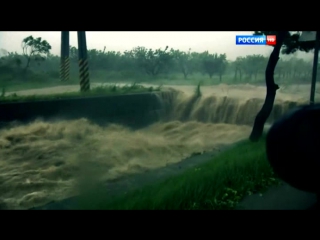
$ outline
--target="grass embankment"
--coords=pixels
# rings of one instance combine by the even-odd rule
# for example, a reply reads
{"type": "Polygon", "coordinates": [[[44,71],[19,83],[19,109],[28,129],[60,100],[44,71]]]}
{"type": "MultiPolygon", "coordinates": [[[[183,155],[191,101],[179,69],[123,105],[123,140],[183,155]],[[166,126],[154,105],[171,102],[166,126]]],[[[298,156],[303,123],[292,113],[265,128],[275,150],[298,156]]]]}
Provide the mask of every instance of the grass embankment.
{"type": "Polygon", "coordinates": [[[105,191],[101,189],[92,191],[80,199],[79,206],[82,209],[118,209],[127,210],[134,209],[157,210],[173,209],[180,210],[198,210],[196,209],[211,210],[234,209],[243,198],[248,195],[265,191],[268,187],[278,184],[279,180],[275,176],[266,159],[265,146],[265,141],[264,139],[257,143],[253,143],[246,141],[238,144],[231,149],[222,153],[210,161],[195,168],[187,170],[181,174],[156,184],[147,186],[142,188],[111,199],[109,199],[105,191]]]}
{"type": "MultiPolygon", "coordinates": [[[[182,74],[161,75],[154,77],[147,76],[142,74],[126,74],[119,72],[107,72],[98,70],[96,71],[90,71],[90,83],[127,83],[129,84],[133,82],[140,83],[145,83],[158,85],[197,85],[200,81],[203,86],[222,84],[243,84],[264,85],[264,74],[259,74],[257,78],[249,79],[245,77],[235,80],[234,77],[234,73],[230,73],[223,76],[221,82],[218,76],[214,76],[210,79],[208,75],[197,73],[193,74],[184,79],[182,74]]],[[[5,77],[0,74],[0,89],[4,88],[8,92],[12,92],[31,89],[35,89],[52,87],[70,85],[79,85],[79,80],[78,73],[74,73],[70,75],[70,80],[66,81],[60,81],[58,77],[52,78],[39,73],[36,75],[32,75],[26,80],[16,80],[4,81],[5,77]]],[[[294,84],[302,83],[296,79],[289,78],[291,79],[280,79],[278,80],[281,85],[294,84]]],[[[55,75],[59,76],[59,71],[55,75]]]]}
{"type": "Polygon", "coordinates": [[[32,95],[20,96],[14,93],[15,94],[6,95],[4,91],[0,94],[0,102],[13,102],[45,100],[51,100],[68,98],[83,97],[95,96],[114,95],[127,94],[132,93],[136,93],[151,92],[158,91],[162,88],[160,86],[155,88],[153,87],[148,87],[148,88],[138,84],[132,84],[130,85],[121,86],[113,85],[101,86],[93,88],[87,92],[82,92],[78,91],[74,92],[69,92],[56,94],[38,95],[32,95]]]}

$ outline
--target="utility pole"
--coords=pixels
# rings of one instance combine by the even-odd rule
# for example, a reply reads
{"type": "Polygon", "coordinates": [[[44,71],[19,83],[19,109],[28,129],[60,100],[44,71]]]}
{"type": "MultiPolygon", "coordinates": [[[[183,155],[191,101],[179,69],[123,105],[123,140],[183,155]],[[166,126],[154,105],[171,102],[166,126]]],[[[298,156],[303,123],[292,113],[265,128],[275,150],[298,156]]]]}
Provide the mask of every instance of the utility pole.
{"type": "MultiPolygon", "coordinates": [[[[79,31],[77,32],[78,38],[78,54],[79,62],[80,84],[80,90],[81,92],[85,92],[90,90],[90,86],[89,69],[88,64],[87,51],[86,36],[85,31],[79,31]]],[[[69,36],[69,31],[61,31],[61,52],[60,75],[60,80],[63,81],[67,81],[69,80],[70,70],[70,61],[69,57],[70,49],[69,41],[70,43],[69,36]]]]}
{"type": "Polygon", "coordinates": [[[320,31],[317,31],[316,34],[315,44],[314,55],[313,65],[312,76],[311,90],[310,97],[310,105],[313,105],[315,100],[315,94],[316,84],[317,76],[318,60],[320,35],[320,31]]]}
{"type": "Polygon", "coordinates": [[[60,80],[63,81],[68,81],[69,79],[70,68],[69,51],[69,31],[62,31],[61,34],[61,53],[60,72],[60,80]]]}
{"type": "Polygon", "coordinates": [[[86,36],[85,31],[78,31],[78,48],[79,54],[78,52],[79,62],[80,82],[80,91],[85,92],[90,90],[90,84],[89,71],[87,55],[87,51],[86,36]]]}

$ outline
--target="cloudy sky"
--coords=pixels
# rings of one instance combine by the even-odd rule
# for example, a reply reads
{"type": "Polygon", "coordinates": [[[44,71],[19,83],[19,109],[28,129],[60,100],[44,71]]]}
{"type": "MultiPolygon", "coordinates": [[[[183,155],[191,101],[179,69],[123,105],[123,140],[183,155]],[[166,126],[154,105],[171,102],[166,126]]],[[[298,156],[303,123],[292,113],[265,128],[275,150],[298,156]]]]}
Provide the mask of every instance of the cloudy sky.
{"type": "MultiPolygon", "coordinates": [[[[105,45],[107,51],[120,51],[129,50],[135,47],[140,46],[151,48],[163,48],[167,47],[187,51],[190,47],[192,51],[202,52],[207,50],[212,53],[226,53],[229,60],[233,60],[238,56],[242,56],[254,54],[259,54],[268,55],[272,51],[272,47],[264,46],[247,46],[235,45],[235,36],[252,34],[254,32],[215,32],[211,31],[205,32],[179,32],[175,31],[169,32],[119,32],[103,32],[105,31],[96,32],[86,31],[87,41],[87,45],[88,49],[94,49],[103,50],[105,45]]],[[[60,50],[61,32],[44,32],[0,32],[0,49],[4,49],[10,52],[16,52],[21,53],[21,41],[26,37],[31,35],[34,37],[41,37],[46,40],[52,45],[52,54],[60,55],[60,50]]],[[[77,46],[77,36],[76,32],[70,32],[70,45],[77,46]]],[[[299,53],[298,56],[308,59],[312,59],[312,54],[307,54],[299,53]]]]}

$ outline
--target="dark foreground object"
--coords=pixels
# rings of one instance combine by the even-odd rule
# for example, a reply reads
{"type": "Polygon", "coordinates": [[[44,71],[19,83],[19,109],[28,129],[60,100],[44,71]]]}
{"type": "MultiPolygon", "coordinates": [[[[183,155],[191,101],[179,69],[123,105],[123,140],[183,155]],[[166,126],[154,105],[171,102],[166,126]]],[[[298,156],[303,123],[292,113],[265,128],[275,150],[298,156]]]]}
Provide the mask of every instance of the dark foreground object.
{"type": "Polygon", "coordinates": [[[115,123],[127,125],[134,127],[139,127],[158,121],[156,111],[161,108],[161,103],[155,93],[135,93],[137,94],[132,94],[105,96],[77,97],[65,99],[45,100],[41,100],[25,102],[13,102],[9,103],[5,102],[0,103],[0,125],[4,126],[13,121],[24,122],[30,122],[37,119],[50,120],[73,119],[86,118],[99,124],[107,123],[115,123]]]}
{"type": "Polygon", "coordinates": [[[267,136],[267,145],[266,143],[267,156],[270,163],[276,174],[287,183],[300,190],[313,193],[319,193],[320,187],[320,106],[319,104],[311,106],[303,106],[292,111],[279,120],[271,127],[267,136]]]}

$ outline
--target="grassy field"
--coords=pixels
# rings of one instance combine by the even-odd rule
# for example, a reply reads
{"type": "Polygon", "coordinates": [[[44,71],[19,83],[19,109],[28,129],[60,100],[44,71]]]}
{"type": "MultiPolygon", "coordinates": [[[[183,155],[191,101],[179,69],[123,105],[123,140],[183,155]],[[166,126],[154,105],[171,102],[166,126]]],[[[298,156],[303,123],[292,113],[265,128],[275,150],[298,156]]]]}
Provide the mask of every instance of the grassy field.
{"type": "Polygon", "coordinates": [[[59,86],[70,85],[75,84],[79,84],[79,81],[71,80],[73,81],[63,82],[62,82],[56,79],[55,80],[51,79],[47,80],[42,80],[22,81],[16,81],[6,82],[5,84],[0,82],[0,87],[3,92],[3,88],[6,92],[11,92],[24,90],[35,89],[52,87],[59,86]]]}
{"type": "Polygon", "coordinates": [[[141,85],[133,83],[135,84],[130,84],[123,86],[112,85],[96,87],[87,92],[79,92],[81,91],[73,92],[69,92],[56,94],[42,95],[32,95],[20,96],[16,94],[7,94],[3,91],[0,97],[0,102],[14,102],[44,100],[50,100],[67,98],[78,97],[98,96],[109,95],[121,94],[136,93],[149,92],[160,91],[161,87],[145,87],[141,85]]]}
{"type": "MultiPolygon", "coordinates": [[[[147,79],[143,78],[137,79],[124,78],[119,80],[115,79],[112,81],[107,81],[102,78],[91,79],[91,83],[118,83],[116,82],[128,84],[130,85],[134,83],[140,84],[145,83],[156,85],[197,85],[200,81],[202,85],[211,85],[220,83],[218,79],[214,79],[210,80],[201,78],[195,78],[184,80],[186,79],[178,79],[174,80],[163,78],[151,79],[147,79]]],[[[37,89],[53,87],[59,86],[74,85],[79,85],[79,81],[74,79],[66,82],[62,82],[56,79],[57,80],[39,81],[31,81],[27,82],[15,81],[5,84],[0,85],[0,91],[11,92],[26,90],[33,89],[37,89]]],[[[231,83],[233,81],[223,82],[224,83],[231,83]]]]}
{"type": "Polygon", "coordinates": [[[243,198],[248,195],[265,191],[269,187],[280,183],[275,176],[266,159],[265,146],[265,141],[264,139],[257,143],[253,143],[246,141],[238,144],[230,150],[222,153],[210,161],[195,168],[187,170],[180,175],[176,176],[154,185],[150,185],[134,191],[109,199],[105,189],[99,188],[92,189],[85,194],[79,202],[79,209],[107,209],[130,210],[175,210],[229,210],[234,209],[243,198]]]}
{"type": "MultiPolygon", "coordinates": [[[[265,85],[264,74],[259,74],[255,80],[255,78],[249,79],[247,77],[243,77],[243,79],[234,80],[234,74],[230,73],[223,76],[221,82],[218,76],[214,76],[210,79],[208,75],[197,73],[189,76],[185,80],[182,74],[171,74],[167,76],[163,74],[155,77],[153,77],[142,75],[128,75],[117,72],[109,72],[95,71],[90,73],[90,83],[125,83],[129,84],[136,83],[146,83],[158,85],[196,85],[200,82],[202,86],[221,84],[242,84],[265,85]]],[[[79,85],[79,78],[77,74],[70,75],[70,81],[62,82],[57,78],[48,77],[44,75],[39,74],[34,77],[25,81],[19,80],[5,81],[4,82],[0,75],[0,90],[4,88],[6,92],[11,92],[23,90],[44,88],[68,85],[79,85]]],[[[282,85],[285,84],[290,84],[294,83],[293,79],[280,79],[276,78],[278,83],[282,85]]]]}

